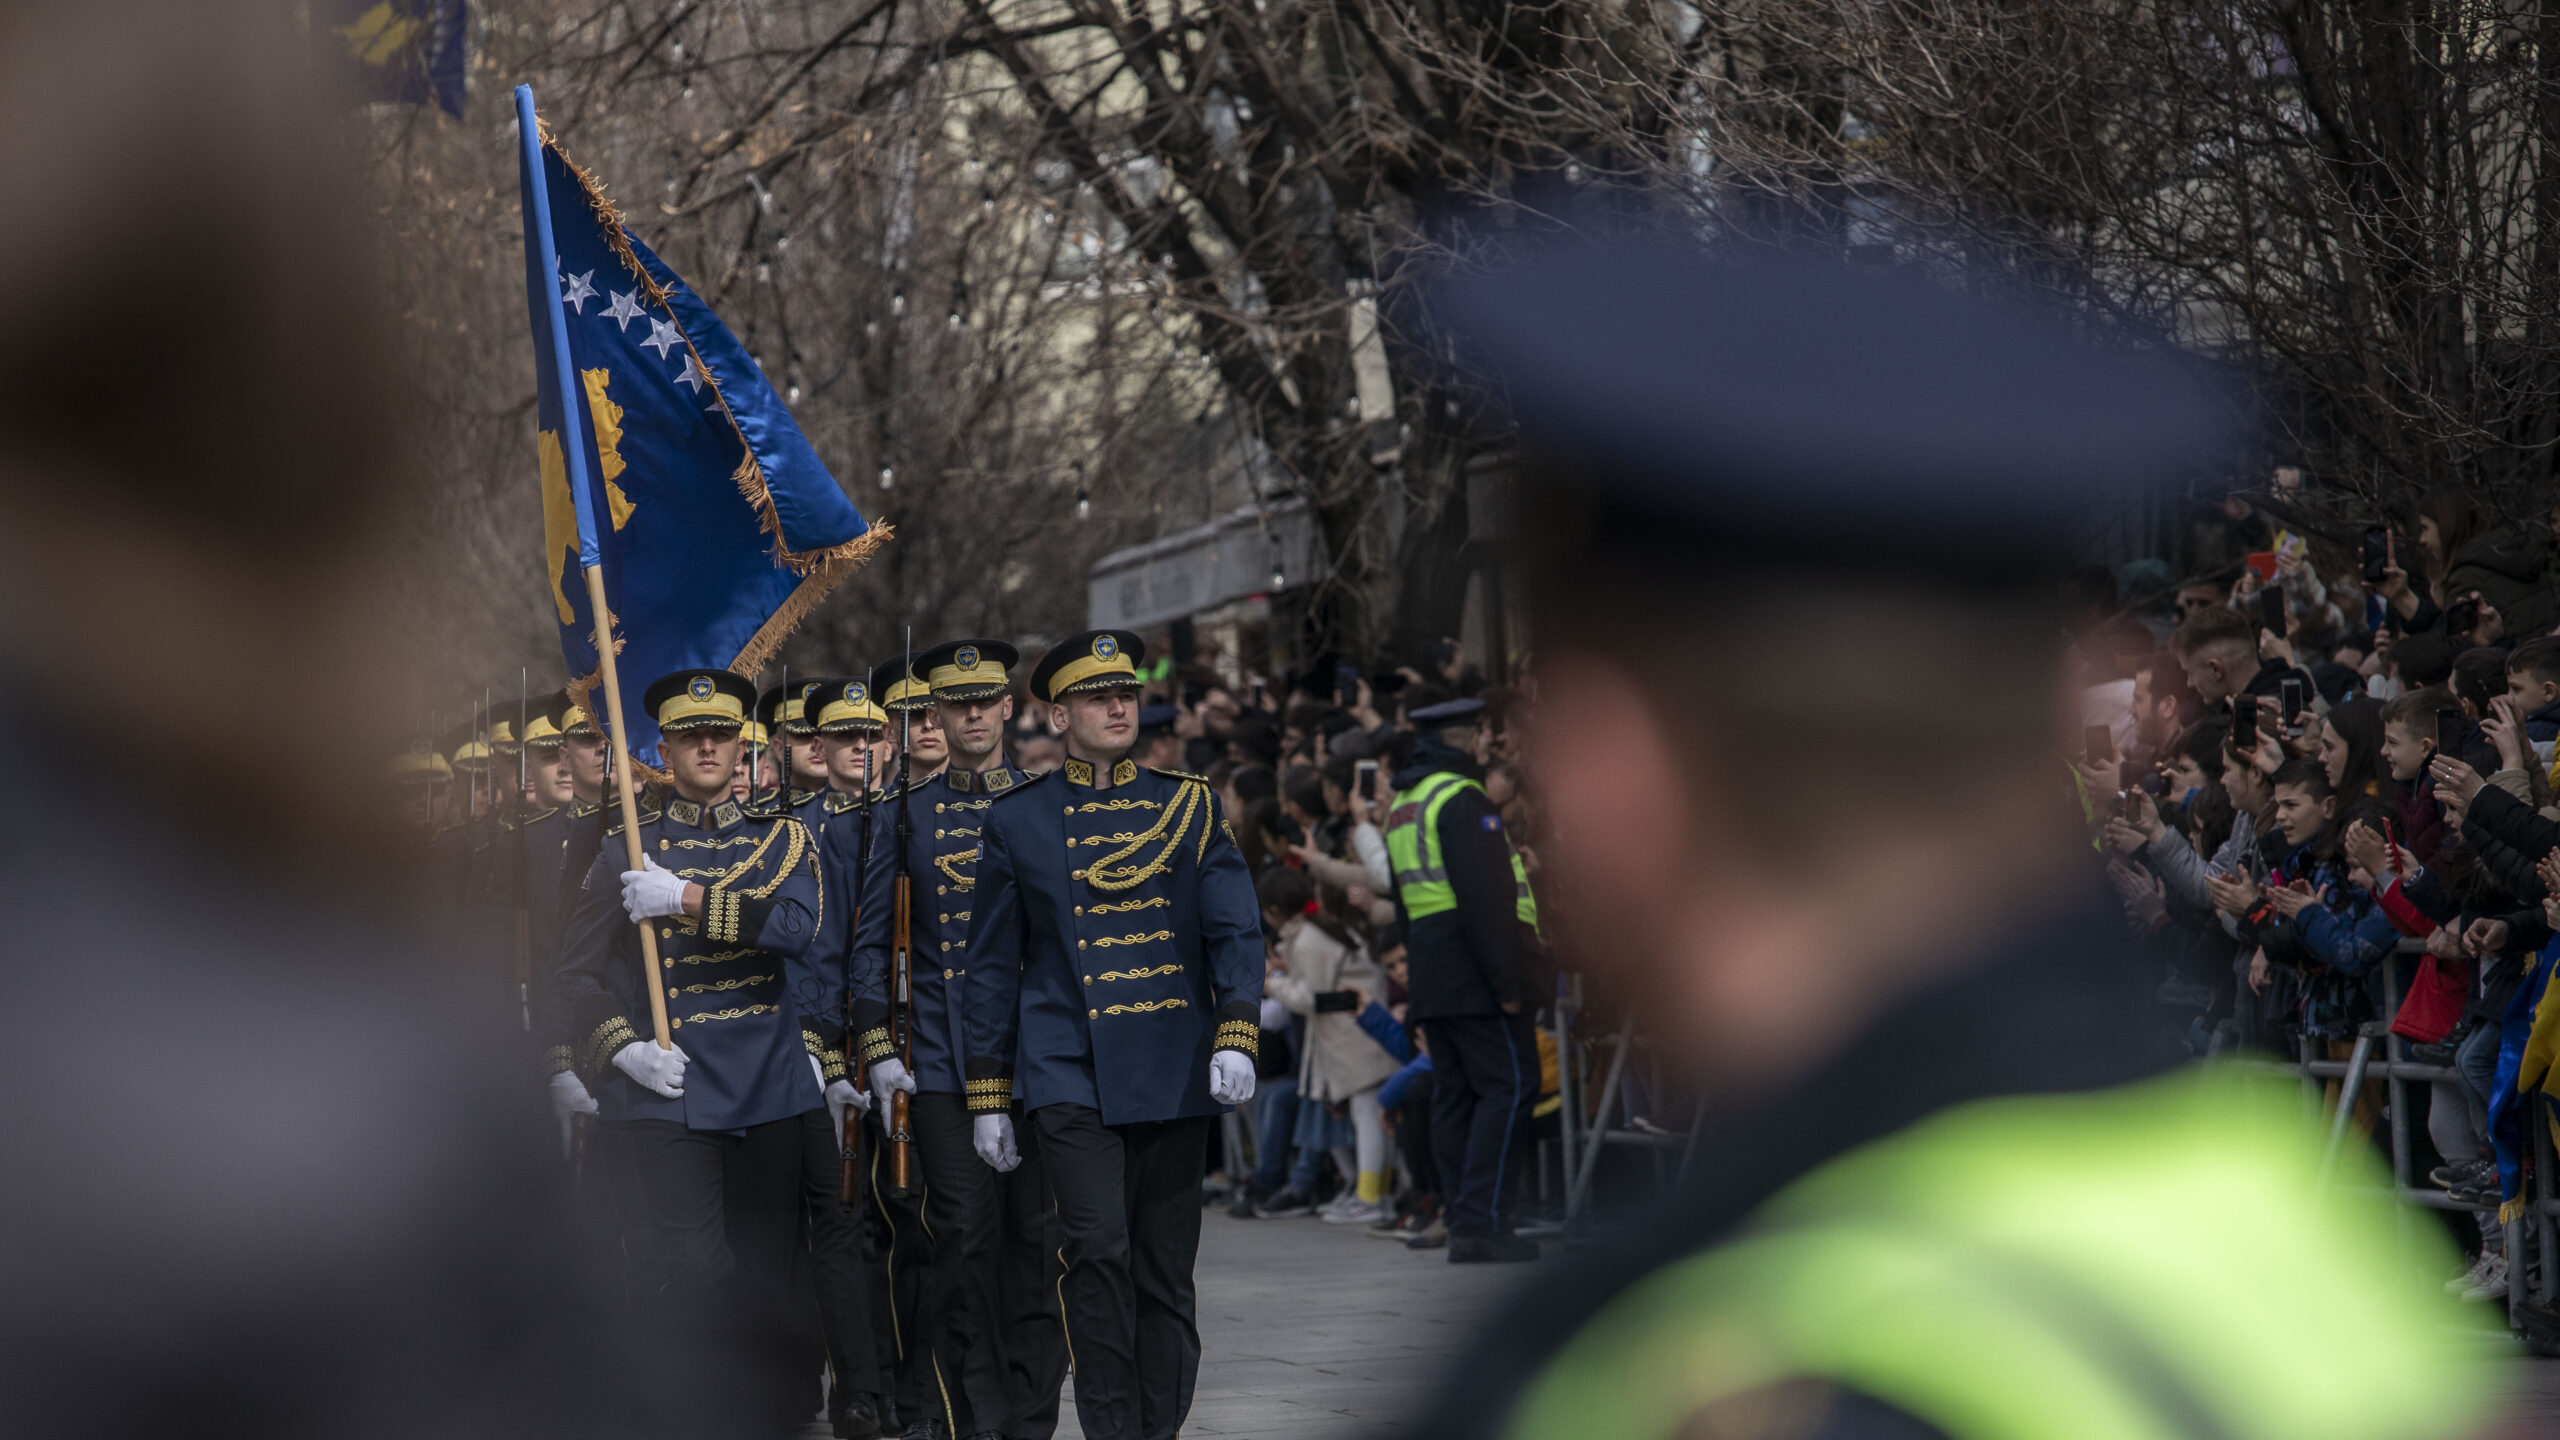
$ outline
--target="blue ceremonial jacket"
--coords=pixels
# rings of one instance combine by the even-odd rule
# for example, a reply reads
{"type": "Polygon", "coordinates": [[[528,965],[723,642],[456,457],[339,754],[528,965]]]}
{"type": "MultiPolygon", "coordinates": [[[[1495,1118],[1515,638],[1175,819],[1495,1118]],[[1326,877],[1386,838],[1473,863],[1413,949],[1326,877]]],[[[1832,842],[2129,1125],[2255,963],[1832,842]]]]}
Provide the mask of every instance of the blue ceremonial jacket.
{"type": "Polygon", "coordinates": [[[892,1054],[888,1004],[896,871],[895,831],[902,812],[909,828],[910,929],[913,963],[909,1069],[921,1093],[963,1094],[963,1057],[960,1004],[971,956],[969,937],[984,816],[994,800],[1026,782],[1023,772],[1000,766],[981,773],[947,768],[873,808],[871,862],[865,883],[855,945],[856,1048],[865,1064],[892,1054]]]}
{"type": "Polygon", "coordinates": [[[1072,1103],[1094,1107],[1113,1125],[1217,1114],[1206,1080],[1213,1050],[1256,1051],[1264,959],[1259,912],[1249,873],[1223,823],[1215,796],[1202,778],[1118,762],[1107,775],[1072,757],[1061,770],[1015,785],[985,809],[969,934],[964,1019],[968,1102],[973,1112],[1072,1103]]]}
{"type": "Polygon", "coordinates": [[[827,1078],[850,1078],[843,1030],[845,983],[867,852],[863,839],[864,806],[860,796],[830,789],[794,813],[814,814],[819,868],[823,891],[836,900],[825,907],[816,936],[789,971],[794,1001],[804,1017],[804,1026],[821,1036],[827,1078]]]}
{"type": "Polygon", "coordinates": [[[562,987],[592,1091],[607,1121],[674,1120],[698,1130],[735,1130],[804,1113],[823,1103],[808,1057],[826,1058],[790,993],[789,966],[810,944],[824,912],[814,844],[806,828],[786,817],[758,813],[727,798],[707,806],[679,798],[642,817],[643,848],[658,864],[707,889],[703,917],[655,919],[673,1043],[689,1056],[683,1098],[671,1100],[645,1090],[609,1063],[621,1046],[649,1037],[650,1010],[637,932],[622,908],[620,877],[627,864],[619,820],[610,825],[574,903],[566,934],[562,987]]]}

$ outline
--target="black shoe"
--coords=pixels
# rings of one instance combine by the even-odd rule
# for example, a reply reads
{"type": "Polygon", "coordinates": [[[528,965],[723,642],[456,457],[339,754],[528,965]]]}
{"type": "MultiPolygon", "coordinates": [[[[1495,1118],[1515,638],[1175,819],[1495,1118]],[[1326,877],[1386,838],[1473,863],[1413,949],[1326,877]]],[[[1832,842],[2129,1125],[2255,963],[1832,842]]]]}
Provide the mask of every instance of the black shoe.
{"type": "Polygon", "coordinates": [[[1007,1440],[1001,1431],[989,1429],[977,1432],[966,1438],[966,1440],[1007,1440]]]}
{"type": "Polygon", "coordinates": [[[918,1419],[912,1423],[901,1433],[899,1440],[943,1440],[947,1433],[939,1417],[927,1416],[918,1419]]]}
{"type": "Polygon", "coordinates": [[[1312,1214],[1314,1207],[1305,1193],[1292,1187],[1283,1190],[1269,1200],[1254,1206],[1254,1212],[1258,1217],[1266,1219],[1291,1218],[1312,1214]]]}
{"type": "Polygon", "coordinates": [[[1451,1237],[1448,1247],[1448,1263],[1510,1263],[1534,1261],[1539,1257],[1539,1248],[1536,1242],[1506,1235],[1490,1237],[1451,1237]]]}
{"type": "Polygon", "coordinates": [[[1446,1247],[1451,1241],[1445,1226],[1434,1218],[1429,1224],[1405,1237],[1404,1244],[1409,1250],[1422,1251],[1446,1247]]]}
{"type": "Polygon", "coordinates": [[[829,1417],[830,1427],[837,1440],[876,1440],[884,1434],[879,1407],[874,1397],[857,1394],[848,1397],[844,1406],[832,1411],[829,1417]]]}

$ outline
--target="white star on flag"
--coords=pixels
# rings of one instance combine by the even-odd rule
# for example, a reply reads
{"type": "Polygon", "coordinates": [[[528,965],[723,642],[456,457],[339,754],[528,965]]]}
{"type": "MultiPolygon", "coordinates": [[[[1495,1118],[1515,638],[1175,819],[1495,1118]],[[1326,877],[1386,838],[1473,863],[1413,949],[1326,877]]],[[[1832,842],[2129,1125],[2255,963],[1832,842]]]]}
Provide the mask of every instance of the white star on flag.
{"type": "Polygon", "coordinates": [[[590,283],[595,271],[591,270],[582,275],[571,277],[564,277],[567,288],[563,295],[563,302],[583,316],[583,300],[596,297],[597,292],[590,283]]]}
{"type": "Polygon", "coordinates": [[[643,347],[657,349],[662,361],[668,351],[684,344],[684,338],[678,327],[670,321],[651,318],[651,335],[640,343],[643,347]]]}
{"type": "Polygon", "coordinates": [[[687,385],[698,398],[710,377],[701,368],[695,355],[689,349],[682,373],[675,377],[676,383],[687,385]]]}
{"type": "Polygon", "coordinates": [[[615,320],[619,329],[627,329],[628,321],[643,317],[645,311],[636,301],[636,292],[613,292],[608,308],[602,313],[603,317],[615,320]]]}

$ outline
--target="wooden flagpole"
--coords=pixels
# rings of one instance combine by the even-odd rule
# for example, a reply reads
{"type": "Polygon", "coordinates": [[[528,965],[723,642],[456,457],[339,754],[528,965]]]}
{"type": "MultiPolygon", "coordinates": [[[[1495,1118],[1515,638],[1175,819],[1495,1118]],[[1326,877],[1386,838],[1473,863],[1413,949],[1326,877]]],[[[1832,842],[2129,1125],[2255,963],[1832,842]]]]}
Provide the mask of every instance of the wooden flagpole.
{"type": "MultiPolygon", "coordinates": [[[[627,869],[637,871],[646,868],[632,774],[632,755],[624,743],[626,729],[601,563],[583,569],[596,636],[600,667],[599,690],[603,691],[609,724],[608,737],[626,842],[627,869]]],[[[672,1048],[662,967],[657,947],[657,933],[647,921],[638,924],[656,1043],[662,1050],[672,1048]]]]}

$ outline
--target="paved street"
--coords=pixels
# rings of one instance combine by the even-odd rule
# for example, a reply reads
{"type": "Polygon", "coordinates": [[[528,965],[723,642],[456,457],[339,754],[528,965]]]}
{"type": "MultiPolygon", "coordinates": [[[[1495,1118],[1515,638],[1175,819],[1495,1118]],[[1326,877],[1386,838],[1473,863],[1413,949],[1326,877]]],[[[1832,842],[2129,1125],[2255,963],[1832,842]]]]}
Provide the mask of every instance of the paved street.
{"type": "MultiPolygon", "coordinates": [[[[1331,1226],[1315,1220],[1233,1220],[1214,1210],[1206,1215],[1198,1274],[1203,1358],[1194,1405],[1184,1435],[1309,1440],[1374,1434],[1406,1413],[1464,1347],[1497,1296],[1535,1272],[1535,1266],[1449,1266],[1443,1252],[1411,1254],[1398,1245],[1364,1236],[1357,1226],[1331,1226]]],[[[1070,1397],[1058,1435],[1079,1437],[1070,1397]]]]}

